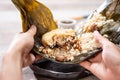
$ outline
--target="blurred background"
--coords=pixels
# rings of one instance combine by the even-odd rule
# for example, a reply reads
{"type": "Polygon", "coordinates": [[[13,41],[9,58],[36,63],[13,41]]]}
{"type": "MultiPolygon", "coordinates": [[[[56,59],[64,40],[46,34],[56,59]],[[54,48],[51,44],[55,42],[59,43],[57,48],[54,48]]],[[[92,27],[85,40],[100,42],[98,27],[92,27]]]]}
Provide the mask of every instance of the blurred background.
{"type": "MultiPolygon", "coordinates": [[[[37,0],[41,2],[51,9],[52,12],[55,20],[57,20],[63,18],[71,18],[85,16],[89,14],[93,11],[97,9],[103,2],[105,0],[37,0]]],[[[21,20],[19,12],[16,8],[12,3],[11,0],[1,0],[0,3],[0,62],[2,58],[2,56],[5,52],[13,38],[15,34],[20,32],[22,31],[21,28],[21,20]]],[[[31,79],[29,80],[33,80],[35,79],[31,79]]],[[[24,72],[27,73],[27,72],[28,71],[24,72]]],[[[26,80],[26,78],[24,79],[26,80]]]]}

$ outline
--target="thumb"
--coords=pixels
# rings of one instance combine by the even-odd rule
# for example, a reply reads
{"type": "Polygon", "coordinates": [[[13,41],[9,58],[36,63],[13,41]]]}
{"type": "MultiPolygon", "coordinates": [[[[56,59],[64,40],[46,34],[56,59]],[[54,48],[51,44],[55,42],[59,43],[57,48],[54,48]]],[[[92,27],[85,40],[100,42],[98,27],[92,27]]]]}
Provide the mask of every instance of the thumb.
{"type": "Polygon", "coordinates": [[[36,26],[32,25],[28,31],[26,32],[32,36],[34,36],[36,33],[36,26]]]}
{"type": "Polygon", "coordinates": [[[108,39],[107,39],[101,35],[98,31],[94,31],[94,37],[96,41],[100,47],[104,47],[102,46],[109,42],[108,39]]]}

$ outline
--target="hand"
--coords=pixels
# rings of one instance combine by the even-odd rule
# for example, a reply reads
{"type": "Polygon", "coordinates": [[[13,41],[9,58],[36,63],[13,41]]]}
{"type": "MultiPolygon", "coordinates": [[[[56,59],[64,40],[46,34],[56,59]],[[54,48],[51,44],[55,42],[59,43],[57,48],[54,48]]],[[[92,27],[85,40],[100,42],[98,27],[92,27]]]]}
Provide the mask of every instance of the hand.
{"type": "Polygon", "coordinates": [[[94,32],[94,36],[95,38],[97,43],[102,47],[103,51],[94,58],[90,59],[89,61],[85,61],[79,64],[81,65],[90,71],[95,75],[101,80],[120,80],[120,76],[119,78],[120,74],[120,48],[115,45],[111,42],[102,36],[96,31],[94,32]]]}
{"type": "Polygon", "coordinates": [[[31,26],[31,27],[27,32],[23,33],[23,32],[16,35],[9,48],[7,52],[9,55],[11,54],[15,56],[15,57],[14,58],[19,58],[17,57],[16,57],[17,55],[20,56],[19,55],[23,58],[21,59],[22,65],[23,67],[27,66],[31,64],[35,61],[35,56],[31,53],[30,52],[33,47],[34,43],[34,36],[36,33],[36,27],[35,26],[31,26]]]}
{"type": "Polygon", "coordinates": [[[22,80],[22,67],[28,66],[28,65],[32,64],[35,60],[35,56],[31,53],[30,52],[33,47],[34,43],[34,36],[36,33],[36,28],[35,26],[31,26],[29,30],[27,32],[23,33],[17,34],[11,44],[8,50],[3,58],[2,70],[0,72],[0,80],[22,80]]]}

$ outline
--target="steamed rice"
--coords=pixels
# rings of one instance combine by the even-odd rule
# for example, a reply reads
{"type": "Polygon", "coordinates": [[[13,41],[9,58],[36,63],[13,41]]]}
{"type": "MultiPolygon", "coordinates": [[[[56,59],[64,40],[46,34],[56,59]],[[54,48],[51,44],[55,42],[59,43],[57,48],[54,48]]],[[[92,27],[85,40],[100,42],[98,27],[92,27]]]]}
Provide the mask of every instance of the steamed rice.
{"type": "Polygon", "coordinates": [[[99,48],[99,46],[96,42],[94,38],[93,31],[99,29],[99,30],[107,26],[104,25],[113,23],[113,25],[114,23],[115,22],[111,19],[109,20],[105,19],[107,18],[105,17],[100,14],[95,13],[93,17],[88,21],[87,22],[84,26],[83,32],[81,36],[77,35],[76,35],[74,30],[71,31],[71,29],[57,29],[47,33],[44,35],[43,36],[43,46],[40,47],[39,51],[44,54],[46,55],[44,56],[60,61],[70,61],[74,60],[75,56],[77,56],[81,54],[89,53],[89,52],[94,50],[98,48],[99,48]]]}

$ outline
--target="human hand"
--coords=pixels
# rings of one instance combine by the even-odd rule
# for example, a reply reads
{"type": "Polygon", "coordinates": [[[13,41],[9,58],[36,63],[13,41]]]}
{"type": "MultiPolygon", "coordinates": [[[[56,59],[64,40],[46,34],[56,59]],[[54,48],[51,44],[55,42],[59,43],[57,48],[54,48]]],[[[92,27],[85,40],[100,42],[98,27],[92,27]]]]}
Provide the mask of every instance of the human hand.
{"type": "Polygon", "coordinates": [[[34,43],[34,36],[36,33],[36,27],[35,26],[31,26],[29,30],[27,32],[23,33],[23,32],[16,35],[11,44],[7,52],[7,53],[12,54],[16,57],[13,58],[19,58],[15,56],[21,56],[22,58],[20,61],[22,62],[22,66],[24,67],[29,65],[33,63],[35,60],[35,56],[31,53],[30,52],[33,47],[34,43]]]}
{"type": "Polygon", "coordinates": [[[90,71],[95,75],[101,80],[120,80],[120,76],[119,78],[120,72],[120,48],[118,47],[114,44],[102,36],[96,31],[94,32],[94,36],[95,38],[97,43],[102,47],[103,51],[94,58],[90,59],[89,61],[85,61],[79,64],[81,65],[90,71]]]}

